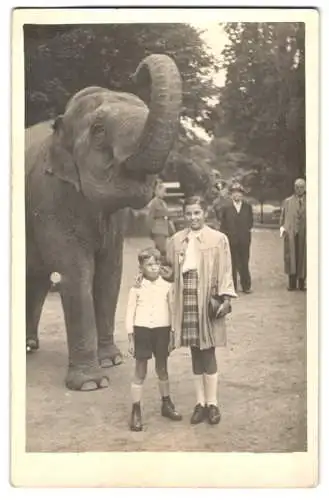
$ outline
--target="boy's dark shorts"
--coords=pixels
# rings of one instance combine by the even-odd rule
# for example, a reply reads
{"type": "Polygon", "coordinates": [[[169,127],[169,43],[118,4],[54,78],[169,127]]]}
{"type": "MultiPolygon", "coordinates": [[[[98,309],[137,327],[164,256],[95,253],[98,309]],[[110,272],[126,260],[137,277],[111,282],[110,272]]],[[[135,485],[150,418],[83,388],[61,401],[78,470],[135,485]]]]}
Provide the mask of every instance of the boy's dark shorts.
{"type": "Polygon", "coordinates": [[[153,354],[157,359],[168,357],[169,354],[168,349],[170,337],[170,327],[168,326],[155,328],[151,328],[136,326],[134,326],[134,337],[135,359],[140,360],[151,359],[153,354]]]}

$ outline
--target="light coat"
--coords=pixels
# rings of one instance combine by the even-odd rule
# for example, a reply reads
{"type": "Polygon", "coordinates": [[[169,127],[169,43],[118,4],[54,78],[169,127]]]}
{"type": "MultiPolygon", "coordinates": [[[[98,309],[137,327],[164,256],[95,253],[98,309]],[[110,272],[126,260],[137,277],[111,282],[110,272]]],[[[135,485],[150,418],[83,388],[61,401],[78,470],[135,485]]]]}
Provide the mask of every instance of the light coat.
{"type": "Polygon", "coordinates": [[[280,226],[284,227],[285,231],[284,238],[284,263],[285,273],[291,275],[297,275],[297,277],[302,279],[306,277],[306,197],[302,197],[302,207],[300,211],[299,206],[299,200],[296,195],[292,195],[283,202],[280,222],[280,226]],[[298,233],[298,249],[296,249],[295,238],[297,231],[298,233]],[[296,250],[298,251],[298,263],[296,260],[296,250]]]}
{"type": "MultiPolygon", "coordinates": [[[[212,347],[225,346],[227,342],[225,317],[213,320],[209,319],[208,310],[209,302],[212,295],[236,297],[232,276],[231,257],[229,243],[226,235],[205,225],[197,239],[198,263],[197,269],[199,280],[198,296],[199,326],[204,335],[200,336],[200,349],[206,349],[212,347]]],[[[168,240],[167,249],[167,261],[173,267],[174,277],[174,284],[171,295],[172,325],[175,347],[181,347],[181,330],[183,315],[183,280],[182,267],[188,242],[189,228],[178,232],[168,240]]]]}

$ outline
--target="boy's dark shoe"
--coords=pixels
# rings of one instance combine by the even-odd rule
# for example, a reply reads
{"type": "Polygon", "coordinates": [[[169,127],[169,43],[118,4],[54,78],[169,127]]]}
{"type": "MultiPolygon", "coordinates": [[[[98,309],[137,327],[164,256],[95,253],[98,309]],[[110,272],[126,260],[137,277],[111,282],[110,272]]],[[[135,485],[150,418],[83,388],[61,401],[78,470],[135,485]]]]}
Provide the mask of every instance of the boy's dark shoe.
{"type": "Polygon", "coordinates": [[[190,421],[192,425],[198,424],[204,421],[207,415],[207,408],[199,403],[195,406],[195,407],[190,421]]]}
{"type": "Polygon", "coordinates": [[[215,425],[219,423],[221,418],[220,412],[218,407],[214,405],[209,405],[208,410],[208,420],[210,424],[215,425]]]}
{"type": "Polygon", "coordinates": [[[133,431],[137,432],[142,431],[143,426],[142,425],[141,408],[140,403],[134,403],[132,407],[132,410],[130,424],[130,430],[133,431]]]}
{"type": "Polygon", "coordinates": [[[182,415],[177,412],[173,403],[170,398],[171,397],[163,397],[162,400],[161,415],[174,421],[178,421],[182,420],[182,415]]]}

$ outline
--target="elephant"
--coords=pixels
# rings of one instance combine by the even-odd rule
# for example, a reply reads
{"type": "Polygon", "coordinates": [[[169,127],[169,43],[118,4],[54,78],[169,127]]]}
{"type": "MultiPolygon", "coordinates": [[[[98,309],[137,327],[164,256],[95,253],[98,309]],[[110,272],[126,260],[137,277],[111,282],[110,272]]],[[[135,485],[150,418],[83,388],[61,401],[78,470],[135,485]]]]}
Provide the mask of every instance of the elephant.
{"type": "Polygon", "coordinates": [[[164,54],[151,54],[142,60],[132,78],[136,88],[147,89],[148,103],[132,93],[119,92],[100,87],[89,87],[77,92],[68,102],[63,114],[54,119],[33,125],[25,130],[26,261],[26,347],[31,353],[39,348],[38,327],[44,302],[51,285],[51,277],[54,272],[60,276],[60,294],[64,315],[68,352],[68,367],[64,385],[71,390],[93,390],[108,386],[109,380],[102,368],[122,363],[122,356],[114,341],[114,321],[121,281],[123,244],[123,212],[126,207],[141,209],[151,201],[155,178],[161,173],[177,135],[182,99],[182,80],[178,69],[172,58],[164,54]]]}

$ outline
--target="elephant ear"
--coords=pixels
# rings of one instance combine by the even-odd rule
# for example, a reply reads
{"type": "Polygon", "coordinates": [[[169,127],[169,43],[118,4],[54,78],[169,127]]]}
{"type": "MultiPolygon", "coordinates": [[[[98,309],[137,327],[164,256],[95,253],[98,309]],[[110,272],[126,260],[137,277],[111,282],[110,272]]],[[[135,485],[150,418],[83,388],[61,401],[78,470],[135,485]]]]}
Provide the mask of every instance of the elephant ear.
{"type": "Polygon", "coordinates": [[[63,125],[63,118],[61,114],[55,120],[52,127],[53,127],[52,143],[50,149],[50,164],[46,170],[47,174],[53,175],[64,181],[72,184],[79,193],[81,190],[81,186],[77,166],[76,166],[72,155],[65,145],[65,133],[63,125]]]}

